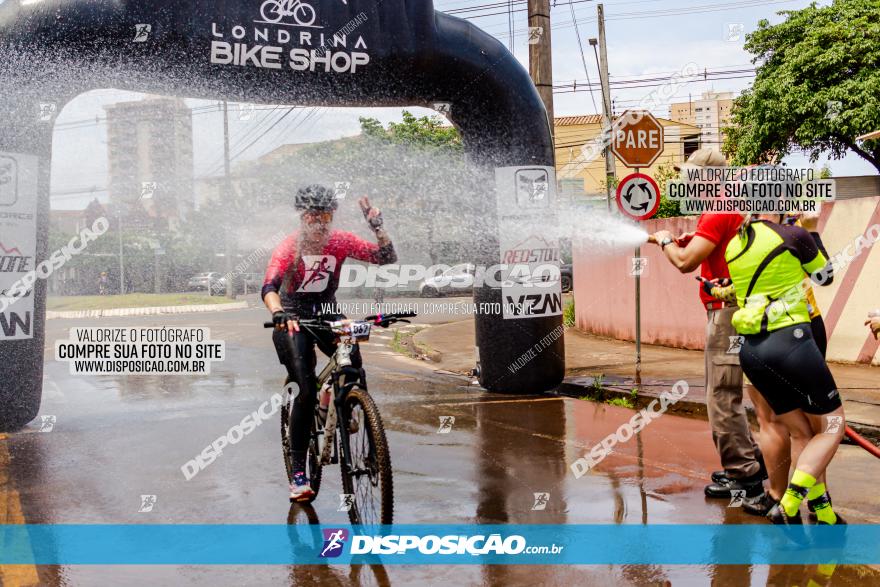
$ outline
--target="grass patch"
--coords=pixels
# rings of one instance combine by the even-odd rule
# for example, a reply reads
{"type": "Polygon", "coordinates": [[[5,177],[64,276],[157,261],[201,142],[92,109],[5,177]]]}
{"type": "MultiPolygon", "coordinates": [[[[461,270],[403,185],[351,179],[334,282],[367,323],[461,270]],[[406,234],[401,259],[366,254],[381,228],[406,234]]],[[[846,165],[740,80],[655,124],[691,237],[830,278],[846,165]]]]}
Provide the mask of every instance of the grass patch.
{"type": "Polygon", "coordinates": [[[133,293],[122,295],[94,296],[50,296],[47,301],[47,309],[51,311],[72,311],[126,308],[154,307],[229,303],[230,300],[222,296],[210,296],[206,294],[192,293],[179,293],[157,294],[133,293]]]}
{"type": "Polygon", "coordinates": [[[610,405],[632,409],[635,407],[633,401],[625,397],[615,397],[609,399],[604,402],[610,405]]]}
{"type": "Polygon", "coordinates": [[[415,359],[424,360],[429,360],[431,356],[435,351],[425,344],[414,341],[414,336],[424,328],[416,328],[405,331],[398,329],[394,329],[392,339],[388,346],[395,352],[415,359]]]}
{"type": "Polygon", "coordinates": [[[573,298],[565,304],[563,315],[563,325],[566,327],[573,327],[575,324],[575,302],[573,298]]]}
{"type": "Polygon", "coordinates": [[[404,336],[400,330],[396,329],[393,332],[393,337],[390,343],[390,346],[393,351],[402,354],[408,354],[408,350],[404,343],[404,336]]]}
{"type": "Polygon", "coordinates": [[[612,405],[625,408],[634,409],[636,400],[638,399],[638,390],[634,388],[627,396],[622,396],[617,392],[609,392],[604,385],[604,375],[594,375],[592,385],[588,389],[588,393],[577,398],[584,401],[590,401],[612,405]]]}

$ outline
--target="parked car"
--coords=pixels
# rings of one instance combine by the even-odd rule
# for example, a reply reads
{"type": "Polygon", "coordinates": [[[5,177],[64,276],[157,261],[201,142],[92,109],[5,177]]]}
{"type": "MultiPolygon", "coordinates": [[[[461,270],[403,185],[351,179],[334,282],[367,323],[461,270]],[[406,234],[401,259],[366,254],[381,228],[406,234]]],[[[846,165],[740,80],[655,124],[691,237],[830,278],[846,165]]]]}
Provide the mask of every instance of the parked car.
{"type": "MultiPolygon", "coordinates": [[[[420,293],[422,297],[439,297],[445,295],[461,295],[473,293],[475,266],[469,263],[463,263],[454,266],[439,275],[425,279],[420,286],[420,293]]],[[[573,282],[572,264],[561,264],[560,269],[561,288],[563,293],[572,292],[573,282]]]]}
{"type": "Polygon", "coordinates": [[[255,291],[260,291],[263,285],[264,275],[260,273],[247,273],[244,280],[247,286],[248,292],[255,291]]]}
{"type": "MultiPolygon", "coordinates": [[[[235,294],[260,292],[263,284],[263,275],[256,273],[248,273],[244,274],[239,274],[234,276],[235,282],[235,294]]],[[[212,287],[208,294],[212,295],[226,295],[227,281],[226,276],[222,276],[212,283],[212,287]]]]}
{"type": "Polygon", "coordinates": [[[563,264],[560,266],[561,280],[561,288],[563,293],[567,293],[573,290],[573,273],[572,264],[563,264]]]}
{"type": "Polygon", "coordinates": [[[194,276],[188,281],[187,286],[188,290],[208,290],[211,286],[214,283],[222,277],[222,274],[218,272],[203,272],[205,273],[200,273],[194,276]]]}
{"type": "Polygon", "coordinates": [[[438,275],[427,278],[420,285],[420,293],[422,297],[438,297],[449,294],[454,295],[463,295],[473,293],[475,266],[470,263],[461,263],[450,268],[438,275]]]}

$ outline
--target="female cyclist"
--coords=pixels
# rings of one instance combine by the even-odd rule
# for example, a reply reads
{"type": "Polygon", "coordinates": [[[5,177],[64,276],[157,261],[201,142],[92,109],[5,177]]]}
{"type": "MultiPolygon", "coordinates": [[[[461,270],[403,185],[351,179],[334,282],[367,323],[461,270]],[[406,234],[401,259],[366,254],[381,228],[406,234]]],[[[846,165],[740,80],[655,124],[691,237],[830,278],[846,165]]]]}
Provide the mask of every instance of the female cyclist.
{"type": "MultiPolygon", "coordinates": [[[[740,309],[733,316],[733,327],[745,338],[739,354],[743,370],[773,412],[774,420],[784,425],[793,440],[804,443],[788,486],[782,495],[771,485],[771,498],[776,502],[766,516],[775,524],[802,524],[798,508],[805,498],[810,500],[820,524],[841,524],[846,522],[833,511],[821,480],[844,434],[845,423],[843,407],[836,385],[811,330],[809,305],[802,294],[805,271],[819,284],[832,275],[827,260],[811,234],[801,227],[781,225],[782,215],[762,215],[756,219],[746,218],[737,237],[729,243],[725,254],[740,309]]],[[[774,452],[778,447],[768,446],[763,452],[774,452]]]]}

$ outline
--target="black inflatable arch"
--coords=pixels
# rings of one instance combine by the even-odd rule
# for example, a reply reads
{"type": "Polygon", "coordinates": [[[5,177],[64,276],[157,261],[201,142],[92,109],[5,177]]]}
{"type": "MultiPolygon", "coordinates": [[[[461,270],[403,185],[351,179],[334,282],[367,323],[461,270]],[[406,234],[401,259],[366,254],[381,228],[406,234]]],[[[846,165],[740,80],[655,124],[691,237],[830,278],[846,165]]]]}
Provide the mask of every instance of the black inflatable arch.
{"type": "MultiPolygon", "coordinates": [[[[553,166],[551,134],[546,112],[527,73],[501,43],[467,22],[435,11],[431,0],[197,0],[0,0],[0,158],[0,180],[10,177],[10,160],[32,161],[37,185],[17,195],[31,200],[32,214],[7,205],[16,195],[0,184],[0,233],[32,224],[36,239],[34,266],[47,258],[50,165],[52,138],[51,105],[58,111],[71,99],[91,89],[112,88],[169,95],[259,103],[348,106],[451,106],[447,115],[461,131],[469,157],[488,168],[553,166]]],[[[535,393],[554,388],[563,378],[564,356],[560,314],[546,316],[508,319],[495,315],[478,315],[476,325],[481,384],[492,392],[535,393]],[[523,362],[522,357],[542,339],[540,358],[523,362]]],[[[16,429],[33,419],[39,411],[42,383],[46,282],[40,278],[34,285],[29,339],[12,339],[0,330],[0,430],[16,429]]],[[[499,262],[498,234],[489,234],[473,262],[491,264],[499,262]]],[[[502,289],[485,286],[475,291],[475,302],[502,302],[502,289]]],[[[487,186],[486,197],[495,198],[495,186],[487,186]]]]}

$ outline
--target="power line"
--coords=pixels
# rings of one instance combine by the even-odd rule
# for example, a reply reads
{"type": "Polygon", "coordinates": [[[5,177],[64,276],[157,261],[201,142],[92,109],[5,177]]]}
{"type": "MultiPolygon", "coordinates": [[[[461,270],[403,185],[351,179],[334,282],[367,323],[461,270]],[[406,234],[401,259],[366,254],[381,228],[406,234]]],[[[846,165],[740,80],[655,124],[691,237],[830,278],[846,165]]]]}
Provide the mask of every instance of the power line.
{"type": "MultiPolygon", "coordinates": [[[[456,15],[490,9],[498,9],[505,8],[505,10],[490,13],[473,15],[461,17],[467,19],[480,18],[508,14],[508,12],[527,12],[528,8],[516,9],[512,8],[512,4],[527,5],[527,0],[513,0],[507,3],[503,2],[472,6],[465,8],[446,10],[439,10],[450,15],[456,15]]],[[[553,7],[562,6],[566,4],[580,4],[586,2],[591,2],[594,0],[570,0],[569,2],[559,3],[555,3],[553,7]]]]}
{"type": "MultiPolygon", "coordinates": [[[[610,82],[613,85],[670,80],[677,77],[682,78],[680,71],[667,74],[659,75],[655,73],[647,74],[643,74],[633,77],[626,77],[618,76],[610,82]],[[656,76],[654,77],[645,77],[647,76],[656,76]]],[[[710,69],[706,66],[703,72],[699,72],[686,77],[695,78],[699,77],[707,80],[709,75],[722,74],[729,74],[752,73],[757,71],[753,68],[747,68],[733,69],[721,67],[710,69]]],[[[584,81],[576,80],[561,81],[556,85],[570,85],[576,83],[580,85],[584,85],[584,81]]]]}
{"type": "Polygon", "coordinates": [[[514,51],[514,29],[513,8],[513,4],[514,0],[508,0],[507,10],[508,22],[509,37],[508,48],[511,53],[515,52],[514,51]]]}
{"type": "Polygon", "coordinates": [[[57,200],[71,198],[81,198],[85,195],[92,194],[105,193],[109,192],[106,187],[91,186],[91,187],[74,190],[66,190],[62,192],[51,192],[49,197],[53,200],[57,200]]]}
{"type": "Polygon", "coordinates": [[[574,8],[569,2],[569,6],[571,10],[572,23],[574,24],[580,54],[588,85],[591,87],[590,93],[590,97],[594,107],[594,110],[598,110],[591,82],[581,37],[577,23],[574,8]]]}
{"type": "MultiPolygon", "coordinates": [[[[249,140],[255,136],[259,139],[264,136],[263,126],[269,122],[281,107],[276,105],[269,113],[255,124],[249,127],[242,135],[235,138],[235,142],[230,146],[230,152],[237,150],[244,142],[249,140]]],[[[215,158],[213,163],[207,166],[208,171],[203,174],[203,176],[208,176],[212,175],[224,166],[224,161],[225,155],[221,154],[219,158],[215,158]]],[[[235,160],[239,153],[231,157],[231,160],[235,160]]],[[[292,107],[288,109],[288,113],[294,108],[292,107]]]]}
{"type": "MultiPolygon", "coordinates": [[[[238,158],[255,144],[266,136],[292,112],[297,108],[291,106],[282,116],[272,123],[273,124],[249,143],[238,151],[230,160],[234,160],[238,158]]],[[[294,121],[307,109],[309,112],[306,117],[301,121],[300,125],[306,122],[315,114],[317,109],[313,107],[305,109],[301,109],[294,119],[294,121]]],[[[210,171],[209,173],[205,175],[210,175],[210,171]]]]}
{"type": "MultiPolygon", "coordinates": [[[[663,144],[669,144],[674,145],[685,144],[706,143],[710,142],[715,143],[721,143],[721,141],[702,141],[699,134],[694,135],[688,135],[694,137],[690,140],[665,140],[663,144]]],[[[583,146],[593,141],[596,137],[590,137],[583,140],[583,141],[567,143],[560,145],[558,145],[554,148],[559,149],[583,146]]]]}
{"type": "MultiPolygon", "coordinates": [[[[592,91],[590,87],[580,87],[572,85],[558,88],[554,86],[554,94],[572,93],[588,91],[592,91]]],[[[661,83],[642,84],[628,85],[616,89],[632,89],[664,86],[669,80],[661,83]]],[[[736,79],[746,79],[754,77],[754,74],[747,74],[745,75],[716,77],[710,78],[713,81],[736,79]]],[[[683,80],[678,80],[674,83],[681,84],[702,83],[707,80],[700,78],[699,79],[683,80]]]]}
{"type": "MultiPolygon", "coordinates": [[[[702,5],[680,8],[673,8],[645,11],[638,11],[606,15],[606,20],[627,20],[652,18],[660,18],[685,14],[705,13],[740,9],[749,7],[792,2],[797,0],[743,0],[739,2],[711,5],[702,5]]],[[[596,22],[596,17],[587,17],[576,22],[582,24],[596,22]]],[[[571,24],[561,23],[550,28],[557,29],[570,28],[571,24]]],[[[524,29],[517,29],[514,34],[519,35],[528,31],[524,29]]],[[[496,33],[495,37],[504,37],[505,33],[496,33]]]]}
{"type": "MultiPolygon", "coordinates": [[[[54,124],[53,131],[77,130],[81,128],[96,127],[108,122],[108,118],[96,116],[95,118],[81,119],[54,124]]],[[[207,114],[219,113],[221,110],[217,104],[198,106],[190,109],[193,116],[199,116],[207,114]]],[[[151,115],[149,116],[125,117],[125,121],[149,121],[164,120],[164,117],[151,115]]],[[[267,110],[273,110],[279,108],[275,105],[274,109],[268,106],[255,106],[254,111],[267,110]]]]}

